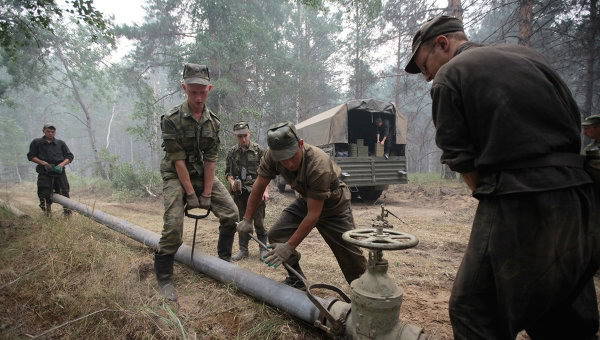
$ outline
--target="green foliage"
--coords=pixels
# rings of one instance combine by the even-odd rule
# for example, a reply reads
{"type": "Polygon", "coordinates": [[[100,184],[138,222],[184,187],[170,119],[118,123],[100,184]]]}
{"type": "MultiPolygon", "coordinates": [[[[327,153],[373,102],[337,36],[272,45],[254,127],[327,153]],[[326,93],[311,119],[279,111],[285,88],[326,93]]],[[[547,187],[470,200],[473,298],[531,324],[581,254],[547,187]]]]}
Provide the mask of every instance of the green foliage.
{"type": "Polygon", "coordinates": [[[28,143],[27,143],[24,130],[15,118],[8,116],[4,116],[0,121],[0,146],[0,164],[9,165],[16,165],[21,164],[25,154],[27,153],[27,149],[28,143]]]}
{"type": "Polygon", "coordinates": [[[73,16],[78,24],[82,22],[96,31],[93,36],[93,39],[97,39],[98,35],[111,36],[108,30],[108,24],[104,19],[101,13],[95,9],[91,0],[70,0],[66,1],[66,7],[62,7],[54,0],[5,0],[1,6],[0,19],[0,47],[10,52],[13,52],[20,48],[30,45],[33,40],[38,48],[44,45],[42,33],[44,31],[54,33],[52,24],[63,19],[64,14],[69,14],[73,16]]]}
{"type": "Polygon", "coordinates": [[[109,168],[109,176],[112,187],[120,192],[138,197],[146,197],[160,193],[160,189],[162,184],[162,180],[159,172],[151,169],[140,163],[124,163],[112,164],[109,168]]]}

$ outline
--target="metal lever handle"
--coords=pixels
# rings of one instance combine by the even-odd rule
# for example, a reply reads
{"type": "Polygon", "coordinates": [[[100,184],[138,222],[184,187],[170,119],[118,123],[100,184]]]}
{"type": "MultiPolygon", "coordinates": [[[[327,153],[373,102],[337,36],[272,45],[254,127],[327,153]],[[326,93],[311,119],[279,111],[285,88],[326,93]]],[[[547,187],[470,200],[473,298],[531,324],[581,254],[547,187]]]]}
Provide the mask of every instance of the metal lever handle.
{"type": "Polygon", "coordinates": [[[184,209],[185,216],[191,218],[198,220],[196,219],[202,219],[208,217],[209,213],[210,215],[211,210],[210,208],[206,210],[206,213],[201,215],[191,214],[187,208],[187,205],[184,209]]]}

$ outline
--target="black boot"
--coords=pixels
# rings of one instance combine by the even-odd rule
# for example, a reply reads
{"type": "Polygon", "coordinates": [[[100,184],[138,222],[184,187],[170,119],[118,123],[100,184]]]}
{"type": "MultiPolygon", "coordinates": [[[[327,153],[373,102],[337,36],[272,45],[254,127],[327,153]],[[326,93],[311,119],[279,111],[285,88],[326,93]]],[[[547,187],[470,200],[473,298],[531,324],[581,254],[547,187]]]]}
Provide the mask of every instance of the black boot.
{"type": "Polygon", "coordinates": [[[223,260],[230,262],[231,258],[232,248],[234,239],[235,231],[230,232],[228,231],[220,231],[219,236],[217,247],[218,257],[223,260]]]}
{"type": "MultiPolygon", "coordinates": [[[[286,278],[283,282],[285,284],[294,288],[301,290],[306,290],[306,286],[302,280],[302,279],[297,276],[286,268],[288,272],[288,276],[286,278]]],[[[305,276],[301,269],[298,262],[294,264],[290,264],[290,268],[291,267],[304,277],[306,277],[305,276]]]]}
{"type": "Polygon", "coordinates": [[[154,258],[154,266],[158,283],[159,289],[162,296],[171,301],[177,301],[177,294],[172,280],[174,259],[174,254],[161,254],[156,251],[154,258]]]}

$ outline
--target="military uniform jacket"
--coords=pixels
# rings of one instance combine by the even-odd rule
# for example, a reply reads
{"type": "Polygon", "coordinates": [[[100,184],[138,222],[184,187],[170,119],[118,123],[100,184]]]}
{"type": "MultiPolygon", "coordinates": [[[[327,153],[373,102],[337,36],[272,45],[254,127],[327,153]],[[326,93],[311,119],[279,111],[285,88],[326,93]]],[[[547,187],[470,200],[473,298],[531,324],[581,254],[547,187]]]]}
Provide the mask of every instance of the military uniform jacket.
{"type": "Polygon", "coordinates": [[[341,169],[327,154],[320,149],[304,142],[304,154],[300,165],[297,171],[289,171],[273,158],[269,149],[261,160],[258,171],[258,175],[265,178],[274,179],[277,175],[281,175],[293,189],[299,193],[302,197],[325,201],[321,216],[333,216],[341,213],[348,209],[348,202],[350,198],[348,190],[343,190],[344,184],[339,178],[341,174],[341,169]]]}
{"type": "Polygon", "coordinates": [[[589,150],[593,150],[600,149],[600,140],[594,140],[584,148],[583,153],[585,156],[585,152],[589,150]]]}
{"type": "MultiPolygon", "coordinates": [[[[55,138],[51,141],[49,141],[44,137],[33,139],[30,145],[29,151],[27,155],[28,160],[31,161],[34,156],[52,165],[57,165],[67,159],[73,161],[74,157],[64,141],[55,138]]],[[[36,172],[40,173],[44,172],[44,167],[38,164],[36,167],[36,172]]]]}
{"type": "Polygon", "coordinates": [[[187,101],[182,104],[173,108],[168,114],[161,117],[161,125],[163,144],[165,155],[161,163],[161,174],[164,180],[178,178],[173,161],[180,160],[185,160],[190,176],[203,176],[203,171],[204,161],[209,161],[216,162],[218,158],[220,122],[214,113],[211,112],[206,106],[200,120],[196,121],[192,116],[187,101]]]}
{"type": "Polygon", "coordinates": [[[247,150],[238,145],[232,147],[227,154],[226,163],[225,175],[233,177],[235,179],[240,179],[247,192],[250,192],[252,186],[258,175],[258,167],[265,152],[258,144],[251,142],[247,150]],[[241,175],[245,175],[244,179],[241,175]]]}
{"type": "Polygon", "coordinates": [[[432,110],[433,121],[436,127],[436,142],[442,151],[442,161],[455,171],[462,173],[478,171],[480,176],[475,195],[501,195],[514,193],[548,191],[591,183],[589,176],[580,168],[551,163],[532,167],[514,168],[527,161],[542,159],[548,155],[565,154],[579,155],[581,149],[580,132],[580,114],[569,89],[541,55],[532,49],[516,45],[479,46],[469,42],[462,45],[453,58],[439,69],[433,81],[431,92],[433,101],[432,110]]]}

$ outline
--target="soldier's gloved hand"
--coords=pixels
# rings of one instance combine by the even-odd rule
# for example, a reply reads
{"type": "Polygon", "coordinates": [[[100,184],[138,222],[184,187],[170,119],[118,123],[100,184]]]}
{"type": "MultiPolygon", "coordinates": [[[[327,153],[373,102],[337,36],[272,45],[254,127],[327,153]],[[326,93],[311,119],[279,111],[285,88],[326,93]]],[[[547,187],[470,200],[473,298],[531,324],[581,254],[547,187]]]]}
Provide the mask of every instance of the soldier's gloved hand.
{"type": "Polygon", "coordinates": [[[270,246],[274,247],[266,254],[264,261],[267,265],[275,267],[279,266],[282,263],[287,261],[291,256],[294,250],[291,245],[287,243],[275,243],[270,246]]]}
{"type": "Polygon", "coordinates": [[[211,197],[209,196],[200,195],[199,200],[199,208],[207,210],[210,208],[211,204],[211,197]]]}
{"type": "Polygon", "coordinates": [[[61,174],[63,171],[63,167],[59,165],[55,165],[54,167],[53,165],[52,171],[54,171],[56,173],[61,174]]]}
{"type": "Polygon", "coordinates": [[[44,169],[47,171],[51,171],[53,170],[53,166],[51,164],[45,163],[47,164],[43,165],[44,169]]]}
{"type": "Polygon", "coordinates": [[[244,218],[243,220],[238,223],[237,224],[236,229],[239,234],[246,233],[252,233],[254,228],[253,225],[253,221],[249,219],[244,218]]]}
{"type": "Polygon", "coordinates": [[[187,203],[186,205],[186,209],[189,210],[193,209],[200,208],[200,204],[198,198],[195,193],[190,193],[192,194],[186,194],[185,197],[187,203]]]}

